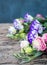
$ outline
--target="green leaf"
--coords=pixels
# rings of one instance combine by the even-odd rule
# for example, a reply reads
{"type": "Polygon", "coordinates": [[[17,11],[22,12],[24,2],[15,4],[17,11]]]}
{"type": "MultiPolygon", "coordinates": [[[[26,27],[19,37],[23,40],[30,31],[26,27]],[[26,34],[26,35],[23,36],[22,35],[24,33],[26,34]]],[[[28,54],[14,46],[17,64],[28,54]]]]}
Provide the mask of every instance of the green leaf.
{"type": "Polygon", "coordinates": [[[44,25],[44,27],[47,27],[47,22],[45,22],[44,25]]]}
{"type": "Polygon", "coordinates": [[[19,33],[23,33],[24,31],[24,29],[23,29],[19,31],[19,33]]]}
{"type": "Polygon", "coordinates": [[[19,36],[21,39],[25,39],[26,38],[26,34],[24,33],[20,33],[19,36]]]}
{"type": "Polygon", "coordinates": [[[42,55],[42,52],[38,52],[34,54],[34,56],[29,57],[25,57],[21,62],[21,64],[26,63],[27,63],[41,55],[42,55]]]}
{"type": "Polygon", "coordinates": [[[36,18],[40,23],[45,24],[43,23],[47,22],[47,18],[44,19],[44,20],[41,18],[36,18]]]}
{"type": "Polygon", "coordinates": [[[14,54],[16,53],[13,54],[16,58],[21,59],[25,57],[26,56],[22,53],[14,54]]]}
{"type": "Polygon", "coordinates": [[[37,51],[33,57],[31,58],[33,59],[43,54],[41,51],[37,51]]]}
{"type": "Polygon", "coordinates": [[[30,25],[29,23],[25,23],[23,24],[24,26],[24,32],[27,33],[28,33],[30,25]]]}
{"type": "Polygon", "coordinates": [[[20,64],[27,63],[34,59],[43,54],[42,52],[38,51],[36,53],[35,52],[33,56],[31,56],[24,54],[20,53],[16,54],[13,55],[20,60],[21,60],[20,64]]]}
{"type": "Polygon", "coordinates": [[[19,37],[19,34],[15,34],[14,37],[16,39],[20,38],[19,37]]]}
{"type": "Polygon", "coordinates": [[[28,55],[27,57],[26,57],[23,59],[22,60],[20,63],[20,64],[27,63],[32,60],[31,59],[28,55]]]}
{"type": "Polygon", "coordinates": [[[18,54],[15,54],[14,52],[13,56],[15,56],[18,60],[19,58],[18,54]]]}
{"type": "Polygon", "coordinates": [[[14,38],[14,35],[12,34],[7,34],[7,38],[8,37],[12,39],[14,38]]]}

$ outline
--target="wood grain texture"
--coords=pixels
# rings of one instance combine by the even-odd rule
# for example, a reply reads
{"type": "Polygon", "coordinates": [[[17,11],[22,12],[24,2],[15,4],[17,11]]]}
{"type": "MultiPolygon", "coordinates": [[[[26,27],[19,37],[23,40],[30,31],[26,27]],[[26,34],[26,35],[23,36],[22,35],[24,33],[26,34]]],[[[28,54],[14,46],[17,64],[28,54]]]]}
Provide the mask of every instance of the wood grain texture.
{"type": "MultiPolygon", "coordinates": [[[[6,37],[6,35],[8,32],[8,27],[13,24],[6,23],[8,24],[6,24],[2,23],[4,24],[0,24],[0,65],[21,65],[19,64],[18,64],[17,60],[13,55],[13,53],[18,53],[20,50],[19,42],[15,40],[13,40],[9,38],[6,37]]],[[[33,64],[35,60],[32,61],[31,62],[26,64],[21,64],[24,65],[33,65],[33,64]]],[[[40,57],[37,59],[36,60],[39,60],[41,58],[46,58],[44,57],[40,57]]]]}
{"type": "Polygon", "coordinates": [[[20,65],[17,63],[17,59],[15,59],[15,56],[14,58],[13,53],[15,53],[19,52],[20,49],[19,42],[15,41],[17,40],[13,40],[11,39],[6,37],[6,36],[8,32],[8,27],[13,24],[8,24],[10,23],[6,24],[2,23],[4,24],[0,24],[0,65],[20,65]]]}

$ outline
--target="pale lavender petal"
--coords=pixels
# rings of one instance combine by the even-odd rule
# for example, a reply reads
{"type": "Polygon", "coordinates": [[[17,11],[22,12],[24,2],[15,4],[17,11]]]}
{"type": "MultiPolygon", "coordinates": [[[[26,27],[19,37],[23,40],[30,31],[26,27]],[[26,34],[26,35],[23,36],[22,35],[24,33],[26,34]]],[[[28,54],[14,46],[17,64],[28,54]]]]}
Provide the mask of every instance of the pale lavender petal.
{"type": "Polygon", "coordinates": [[[18,19],[15,19],[13,23],[15,28],[19,30],[22,29],[23,29],[23,25],[20,23],[18,19]]]}
{"type": "Polygon", "coordinates": [[[33,17],[27,13],[24,18],[25,22],[31,22],[33,19],[33,17]]]}

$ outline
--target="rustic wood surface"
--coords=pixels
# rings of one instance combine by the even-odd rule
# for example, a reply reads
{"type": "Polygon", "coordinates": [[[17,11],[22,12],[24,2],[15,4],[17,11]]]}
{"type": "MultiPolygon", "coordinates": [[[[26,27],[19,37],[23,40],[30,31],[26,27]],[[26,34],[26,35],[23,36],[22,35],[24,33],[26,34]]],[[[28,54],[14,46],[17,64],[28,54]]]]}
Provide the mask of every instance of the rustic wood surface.
{"type": "MultiPolygon", "coordinates": [[[[6,37],[6,36],[8,32],[8,27],[13,24],[6,23],[8,24],[4,23],[6,24],[2,23],[4,24],[0,24],[0,65],[21,65],[17,62],[17,58],[16,60],[15,57],[14,58],[13,53],[15,53],[19,52],[20,48],[19,43],[18,41],[14,40],[11,39],[6,37]]],[[[33,65],[34,61],[35,61],[40,59],[40,56],[38,59],[32,61],[32,62],[25,64],[21,64],[24,65],[33,65]]],[[[46,57],[41,57],[43,60],[43,58],[47,60],[46,57]]]]}

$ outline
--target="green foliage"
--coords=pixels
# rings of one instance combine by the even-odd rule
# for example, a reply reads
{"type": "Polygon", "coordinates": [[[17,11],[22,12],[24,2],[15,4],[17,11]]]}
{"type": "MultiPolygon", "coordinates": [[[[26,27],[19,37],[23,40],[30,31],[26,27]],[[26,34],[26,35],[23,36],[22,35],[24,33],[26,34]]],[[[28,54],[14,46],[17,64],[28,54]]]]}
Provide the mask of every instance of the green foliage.
{"type": "Polygon", "coordinates": [[[7,34],[7,38],[8,37],[12,39],[14,38],[13,34],[7,34]]]}
{"type": "Polygon", "coordinates": [[[25,39],[26,38],[26,34],[21,32],[20,33],[14,34],[9,34],[6,36],[12,39],[16,39],[20,40],[21,39],[25,39]]]}
{"type": "Polygon", "coordinates": [[[47,29],[47,22],[45,22],[44,24],[44,28],[45,26],[47,29]]]}
{"type": "Polygon", "coordinates": [[[28,33],[30,25],[30,23],[25,23],[23,24],[24,26],[24,32],[27,33],[28,33]]]}
{"type": "Polygon", "coordinates": [[[36,53],[33,52],[34,54],[30,56],[26,54],[21,53],[17,54],[14,54],[14,55],[17,59],[21,60],[20,64],[27,63],[34,59],[43,54],[42,52],[38,51],[34,52],[36,53]]]}
{"type": "Polygon", "coordinates": [[[43,25],[46,21],[47,23],[47,19],[46,17],[43,21],[41,18],[35,18],[43,25]]]}

